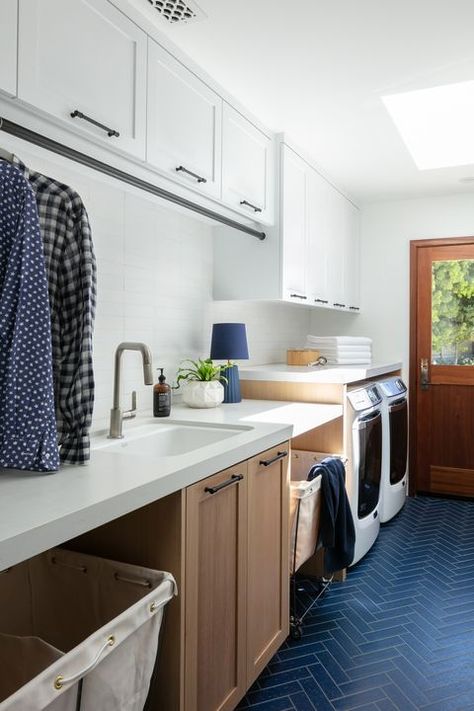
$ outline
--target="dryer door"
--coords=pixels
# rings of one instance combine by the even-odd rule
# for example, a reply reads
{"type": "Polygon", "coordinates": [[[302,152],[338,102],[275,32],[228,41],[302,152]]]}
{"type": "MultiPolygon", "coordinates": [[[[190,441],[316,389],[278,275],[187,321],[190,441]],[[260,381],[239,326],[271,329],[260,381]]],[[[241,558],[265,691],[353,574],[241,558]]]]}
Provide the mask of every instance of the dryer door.
{"type": "Polygon", "coordinates": [[[359,482],[358,515],[360,519],[364,518],[375,510],[378,505],[381,475],[382,441],[382,419],[380,411],[376,410],[370,414],[359,418],[357,422],[356,435],[359,439],[359,482]]]}
{"type": "Polygon", "coordinates": [[[408,410],[406,397],[389,404],[389,415],[390,445],[390,483],[394,485],[400,482],[406,474],[407,462],[408,430],[408,410]]]}

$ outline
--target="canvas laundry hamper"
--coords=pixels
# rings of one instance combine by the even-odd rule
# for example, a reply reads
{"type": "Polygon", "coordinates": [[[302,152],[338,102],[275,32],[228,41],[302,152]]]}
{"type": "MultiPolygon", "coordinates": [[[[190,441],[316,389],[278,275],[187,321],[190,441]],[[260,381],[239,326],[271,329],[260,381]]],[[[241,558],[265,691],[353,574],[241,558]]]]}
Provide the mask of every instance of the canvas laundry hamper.
{"type": "Polygon", "coordinates": [[[56,548],[0,573],[0,711],[143,711],[156,661],[160,628],[165,605],[177,591],[173,577],[166,573],[56,548]]]}
{"type": "Polygon", "coordinates": [[[293,575],[315,552],[318,544],[321,509],[321,476],[317,477],[311,481],[307,481],[307,477],[312,466],[320,462],[327,457],[335,456],[339,458],[346,464],[346,459],[340,456],[327,453],[302,450],[293,450],[291,455],[290,508],[290,570],[293,575]]]}

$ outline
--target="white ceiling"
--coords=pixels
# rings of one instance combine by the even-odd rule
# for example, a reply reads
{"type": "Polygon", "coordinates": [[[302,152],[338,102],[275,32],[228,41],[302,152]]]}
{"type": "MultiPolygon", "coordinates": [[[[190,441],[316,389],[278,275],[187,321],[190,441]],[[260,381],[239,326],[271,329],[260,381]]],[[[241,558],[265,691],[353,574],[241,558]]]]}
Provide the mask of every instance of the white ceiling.
{"type": "Polygon", "coordinates": [[[474,176],[474,166],[423,171],[417,169],[380,99],[382,95],[474,79],[474,0],[197,0],[208,18],[191,24],[169,24],[157,16],[156,25],[271,129],[288,133],[295,143],[305,148],[325,172],[360,202],[386,198],[474,191],[474,183],[459,183],[461,177],[474,176]]]}

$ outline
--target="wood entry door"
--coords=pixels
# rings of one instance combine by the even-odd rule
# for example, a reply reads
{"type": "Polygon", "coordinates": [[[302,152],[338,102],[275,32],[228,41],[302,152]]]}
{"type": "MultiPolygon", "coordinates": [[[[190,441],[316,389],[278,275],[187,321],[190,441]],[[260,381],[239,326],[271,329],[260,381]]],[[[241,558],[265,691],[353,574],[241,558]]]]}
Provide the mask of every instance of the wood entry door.
{"type": "Polygon", "coordinates": [[[411,447],[411,471],[415,473],[415,491],[466,497],[474,497],[474,238],[417,241],[411,243],[411,352],[410,356],[411,424],[410,431],[411,447]]]}

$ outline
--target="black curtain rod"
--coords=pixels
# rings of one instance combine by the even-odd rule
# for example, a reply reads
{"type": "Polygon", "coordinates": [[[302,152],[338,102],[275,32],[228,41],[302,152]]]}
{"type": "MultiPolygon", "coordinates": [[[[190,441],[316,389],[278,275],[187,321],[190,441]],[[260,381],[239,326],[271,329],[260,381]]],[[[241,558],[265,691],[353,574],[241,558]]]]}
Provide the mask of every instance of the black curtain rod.
{"type": "Polygon", "coordinates": [[[152,194],[211,219],[255,237],[261,240],[265,240],[266,234],[199,205],[189,200],[134,176],[110,165],[35,132],[20,125],[0,117],[0,129],[6,133],[10,134],[72,160],[152,194]]]}

